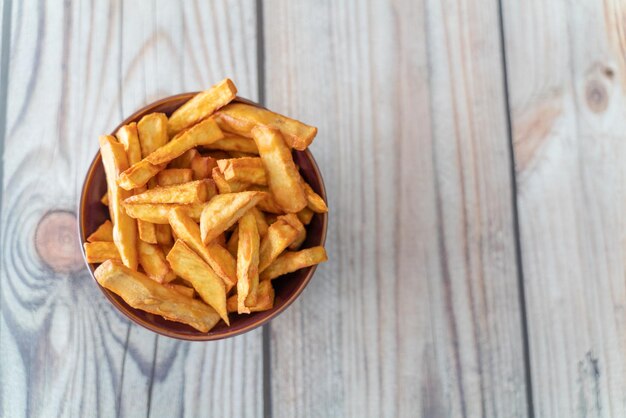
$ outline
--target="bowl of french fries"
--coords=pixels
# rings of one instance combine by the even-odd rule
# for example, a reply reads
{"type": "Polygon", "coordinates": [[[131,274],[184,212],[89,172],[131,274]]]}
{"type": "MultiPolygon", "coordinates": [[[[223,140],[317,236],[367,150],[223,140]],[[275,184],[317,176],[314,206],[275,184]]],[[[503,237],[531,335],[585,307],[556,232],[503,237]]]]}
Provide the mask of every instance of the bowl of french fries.
{"type": "Polygon", "coordinates": [[[316,128],[238,97],[232,80],[226,79],[203,92],[179,94],[160,100],[141,109],[122,122],[111,134],[99,136],[100,149],[86,174],[79,207],[79,232],[85,260],[97,284],[109,301],[121,312],[136,323],[162,335],[187,340],[216,340],[241,334],[266,323],[286,309],[301,293],[312,277],[318,264],[327,260],[325,245],[328,211],[322,176],[308,147],[318,133],[316,128]]]}

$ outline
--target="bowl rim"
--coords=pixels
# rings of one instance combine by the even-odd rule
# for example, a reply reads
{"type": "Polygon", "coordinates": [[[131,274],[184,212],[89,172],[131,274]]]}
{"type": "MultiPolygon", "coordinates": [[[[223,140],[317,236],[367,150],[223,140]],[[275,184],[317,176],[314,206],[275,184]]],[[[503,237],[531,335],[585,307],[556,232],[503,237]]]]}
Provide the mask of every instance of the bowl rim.
{"type": "MultiPolygon", "coordinates": [[[[285,299],[283,304],[264,318],[253,322],[237,330],[230,330],[226,328],[221,332],[213,334],[212,333],[184,334],[160,327],[133,314],[135,308],[129,307],[115,297],[113,293],[101,286],[96,279],[94,273],[95,268],[87,261],[83,244],[87,242],[85,230],[87,185],[92,183],[92,178],[101,159],[100,151],[98,149],[87,170],[81,189],[81,194],[77,210],[79,219],[78,224],[78,232],[82,256],[92,279],[111,304],[122,314],[136,324],[156,333],[168,337],[186,341],[214,341],[237,336],[248,332],[268,323],[287,309],[302,293],[312,278],[318,266],[317,264],[312,266],[289,298],[285,299]]],[[[149,113],[165,103],[185,98],[190,99],[200,92],[188,92],[165,97],[142,107],[126,118],[114,129],[111,135],[115,134],[122,126],[131,122],[138,117],[149,113]]],[[[302,151],[311,164],[314,174],[319,180],[321,197],[327,202],[327,196],[324,181],[315,158],[308,148],[302,151]]],[[[321,214],[322,230],[319,245],[324,246],[326,241],[328,222],[328,213],[321,214]]],[[[250,104],[257,107],[266,108],[260,104],[245,98],[237,96],[234,101],[250,104]]]]}

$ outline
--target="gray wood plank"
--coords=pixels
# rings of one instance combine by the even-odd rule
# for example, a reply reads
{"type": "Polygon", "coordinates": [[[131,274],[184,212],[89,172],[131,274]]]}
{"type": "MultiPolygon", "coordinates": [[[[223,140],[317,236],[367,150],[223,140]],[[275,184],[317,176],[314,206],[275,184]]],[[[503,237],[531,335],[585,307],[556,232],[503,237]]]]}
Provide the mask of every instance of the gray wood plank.
{"type": "Polygon", "coordinates": [[[232,77],[245,97],[257,97],[255,3],[251,2],[156,2],[41,2],[29,1],[13,3],[11,33],[12,41],[7,108],[7,132],[3,156],[4,172],[0,226],[1,269],[0,280],[0,416],[198,416],[261,416],[263,403],[261,363],[262,339],[260,330],[229,341],[201,344],[180,343],[151,333],[128,322],[109,305],[84,269],[78,250],[74,215],[85,171],[97,149],[97,134],[109,132],[122,118],[144,104],[170,94],[205,88],[226,76],[232,77]]]}
{"type": "Polygon", "coordinates": [[[518,274],[516,264],[510,159],[497,2],[401,1],[294,2],[277,0],[264,3],[266,92],[268,106],[319,127],[319,134],[311,148],[324,174],[329,195],[330,221],[327,248],[330,259],[318,272],[299,300],[271,324],[272,409],[276,417],[420,416],[429,417],[468,416],[519,417],[528,415],[518,274]]]}
{"type": "Polygon", "coordinates": [[[626,329],[625,237],[626,133],[625,111],[626,62],[624,52],[624,3],[620,1],[535,1],[519,2],[504,0],[503,5],[507,63],[517,179],[519,216],[528,317],[529,341],[535,415],[539,417],[622,417],[626,415],[626,329]]]}

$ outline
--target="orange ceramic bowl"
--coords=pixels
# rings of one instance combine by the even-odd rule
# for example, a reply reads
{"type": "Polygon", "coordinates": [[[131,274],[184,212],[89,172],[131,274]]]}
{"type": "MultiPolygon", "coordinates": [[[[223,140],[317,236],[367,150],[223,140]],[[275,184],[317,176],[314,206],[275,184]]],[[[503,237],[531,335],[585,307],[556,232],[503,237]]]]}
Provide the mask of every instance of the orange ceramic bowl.
{"type": "MultiPolygon", "coordinates": [[[[231,313],[231,325],[227,326],[221,320],[209,333],[202,333],[187,325],[167,320],[159,316],[130,307],[117,295],[100,286],[93,275],[96,265],[87,263],[94,281],[114,307],[134,322],[152,331],[169,337],[194,341],[216,340],[235,336],[252,330],[270,321],[286,309],[302,292],[313,276],[317,266],[305,268],[276,279],[272,283],[275,289],[275,301],[273,309],[267,311],[241,315],[231,313]]],[[[79,207],[79,234],[82,246],[88,236],[103,222],[109,217],[107,209],[99,200],[106,191],[106,181],[99,151],[91,164],[84,180],[79,207]]],[[[325,187],[318,167],[310,151],[294,151],[293,155],[303,177],[320,196],[326,201],[325,187]]],[[[169,115],[197,93],[184,93],[160,100],[141,109],[122,122],[113,132],[117,131],[121,126],[133,122],[138,122],[144,115],[154,112],[162,112],[169,115]]],[[[302,248],[324,245],[328,221],[327,214],[316,214],[307,228],[307,237],[302,248]]],[[[238,97],[236,100],[257,106],[260,105],[238,97]]]]}

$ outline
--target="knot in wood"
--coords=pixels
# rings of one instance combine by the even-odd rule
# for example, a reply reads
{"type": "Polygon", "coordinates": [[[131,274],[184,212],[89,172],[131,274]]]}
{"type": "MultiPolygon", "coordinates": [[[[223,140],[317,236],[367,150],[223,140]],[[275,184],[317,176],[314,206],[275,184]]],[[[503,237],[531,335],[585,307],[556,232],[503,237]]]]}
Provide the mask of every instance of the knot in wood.
{"type": "Polygon", "coordinates": [[[585,91],[585,95],[587,103],[590,109],[595,113],[599,113],[604,111],[608,106],[608,93],[606,88],[603,83],[596,79],[592,79],[587,83],[585,91]]]}
{"type": "Polygon", "coordinates": [[[83,263],[77,231],[77,220],[75,215],[67,211],[59,210],[46,213],[42,218],[37,226],[35,237],[35,246],[38,254],[42,261],[55,272],[60,273],[70,273],[78,271],[83,267],[83,263]]]}

